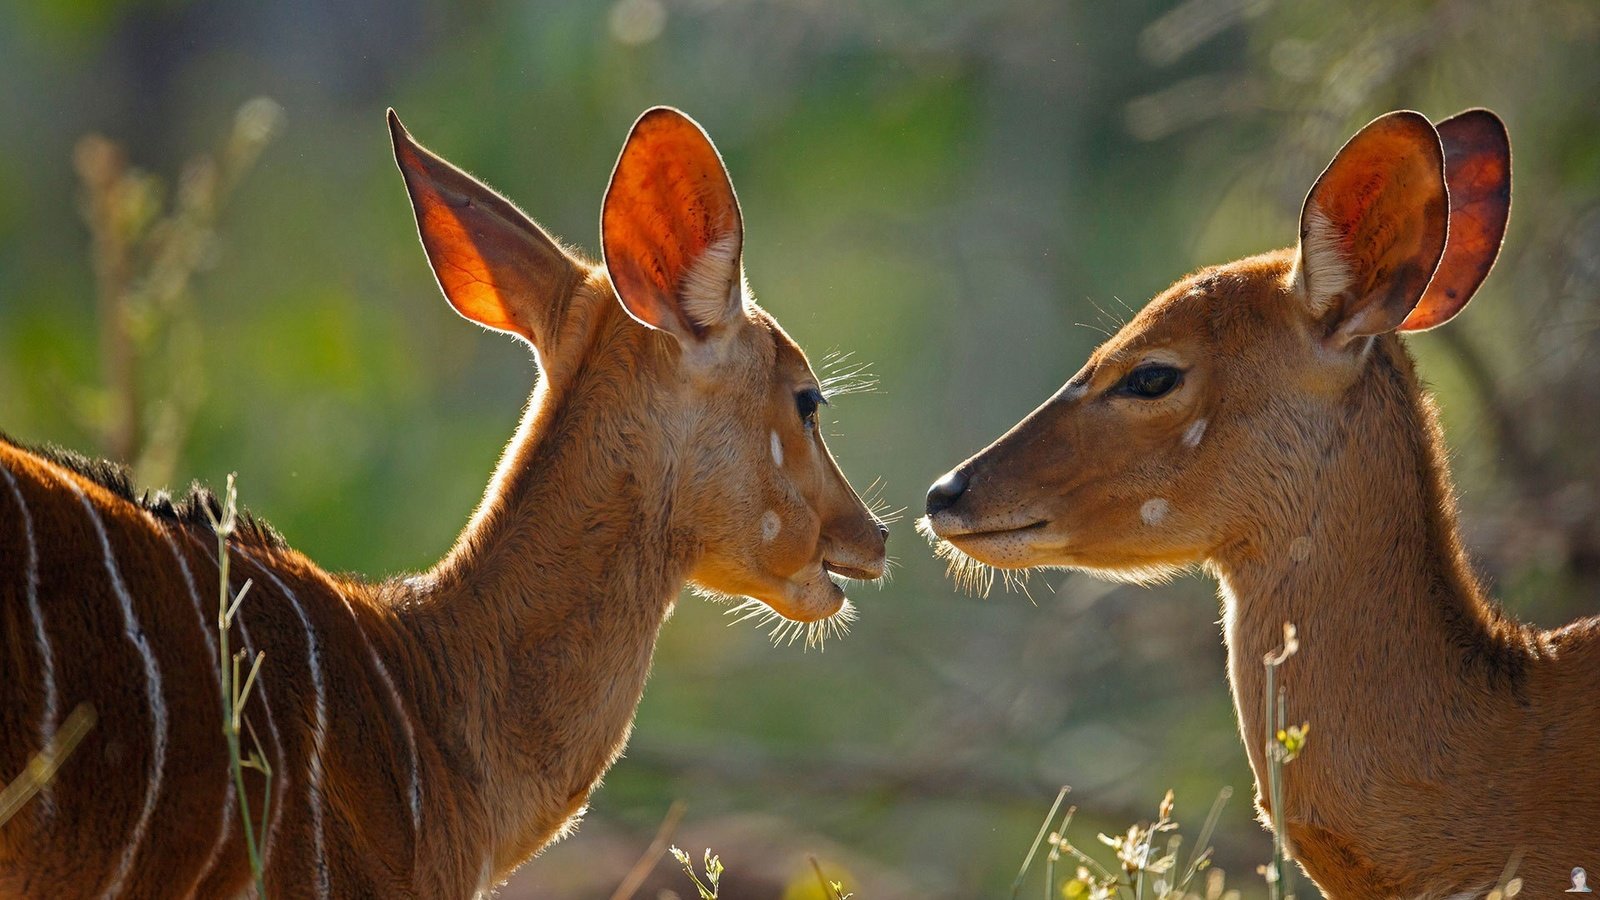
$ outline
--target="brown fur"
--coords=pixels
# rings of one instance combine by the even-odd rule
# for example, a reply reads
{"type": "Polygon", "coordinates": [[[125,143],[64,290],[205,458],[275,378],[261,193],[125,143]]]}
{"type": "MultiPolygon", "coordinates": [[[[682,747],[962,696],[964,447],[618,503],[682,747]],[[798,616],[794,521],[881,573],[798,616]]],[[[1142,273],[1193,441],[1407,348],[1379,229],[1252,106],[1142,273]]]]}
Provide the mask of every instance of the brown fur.
{"type": "MultiPolygon", "coordinates": [[[[1172,286],[1101,347],[1061,393],[959,469],[968,484],[955,502],[931,504],[930,531],[971,558],[1000,567],[1071,566],[1125,579],[1149,580],[1198,564],[1221,580],[1229,674],[1242,735],[1260,789],[1266,777],[1262,658],[1282,644],[1284,622],[1299,627],[1300,649],[1279,672],[1291,720],[1309,719],[1312,737],[1302,756],[1285,767],[1284,813],[1295,857],[1328,896],[1338,898],[1481,896],[1519,851],[1525,895],[1547,896],[1565,889],[1572,866],[1600,864],[1600,829],[1589,800],[1600,791],[1600,618],[1542,632],[1510,620],[1481,589],[1461,544],[1446,452],[1435,410],[1395,329],[1419,303],[1429,272],[1449,286],[1475,288],[1499,248],[1501,233],[1476,216],[1469,241],[1417,239],[1445,225],[1435,197],[1447,177],[1452,213],[1497,191],[1459,189],[1454,166],[1465,154],[1495,153],[1506,182],[1497,219],[1503,230],[1509,178],[1508,145],[1461,152],[1445,122],[1447,174],[1415,114],[1391,114],[1372,126],[1388,141],[1401,130],[1411,143],[1378,148],[1358,135],[1318,183],[1358,185],[1363,203],[1313,192],[1306,208],[1347,209],[1320,242],[1205,270],[1172,286]],[[1183,369],[1180,385],[1156,400],[1130,396],[1118,387],[1131,369],[1156,361],[1183,369]],[[1347,287],[1317,303],[1316,278],[1341,264],[1347,287]]],[[[1436,292],[1427,326],[1449,319],[1468,298],[1436,292]]]]}
{"type": "MultiPolygon", "coordinates": [[[[796,393],[818,385],[800,349],[748,298],[697,336],[658,330],[629,315],[605,271],[561,249],[507,202],[416,145],[394,122],[396,145],[430,256],[458,310],[534,341],[543,371],[524,419],[473,520],[441,564],[417,577],[375,585],[330,575],[258,529],[231,544],[234,589],[253,581],[229,639],[267,659],[246,715],[273,770],[273,816],[266,840],[267,888],[272,896],[466,897],[493,884],[570,827],[628,737],[661,623],[686,580],[714,592],[751,595],[794,619],[824,620],[844,602],[824,570],[875,578],[883,569],[884,533],[839,473],[814,424],[797,415],[796,393]],[[780,533],[764,541],[758,522],[769,509],[781,520],[780,533]],[[462,218],[487,208],[501,224],[462,218]],[[467,244],[492,239],[499,256],[467,244]],[[413,783],[422,803],[413,822],[413,783]]],[[[120,897],[236,896],[249,876],[238,817],[225,818],[228,775],[215,664],[217,564],[214,534],[167,504],[139,504],[117,479],[0,441],[0,463],[23,502],[0,480],[0,772],[15,773],[42,744],[40,721],[54,685],[57,724],[76,703],[92,702],[100,719],[45,796],[0,829],[0,897],[89,897],[108,890],[125,852],[133,854],[120,897]],[[101,521],[132,603],[137,637],[126,630],[94,521],[101,521]],[[35,640],[28,574],[35,573],[46,643],[35,640]],[[161,688],[152,702],[139,640],[151,649],[161,688]],[[156,768],[158,707],[165,709],[165,756],[156,768]]],[[[698,129],[679,113],[659,109],[646,116],[659,129],[698,129]]],[[[247,772],[251,810],[261,810],[263,778],[247,772]]],[[[700,178],[725,178],[719,163],[700,178]]]]}

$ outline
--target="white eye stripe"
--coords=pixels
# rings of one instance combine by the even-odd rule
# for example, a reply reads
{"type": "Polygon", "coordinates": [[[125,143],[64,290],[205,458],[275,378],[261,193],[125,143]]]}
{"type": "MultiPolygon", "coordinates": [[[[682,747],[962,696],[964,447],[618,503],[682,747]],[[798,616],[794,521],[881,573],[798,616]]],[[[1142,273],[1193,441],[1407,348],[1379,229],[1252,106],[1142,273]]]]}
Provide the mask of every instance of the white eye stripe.
{"type": "Polygon", "coordinates": [[[782,467],[784,460],[784,454],[781,440],[777,432],[774,430],[770,432],[770,450],[772,458],[776,466],[782,467]]]}

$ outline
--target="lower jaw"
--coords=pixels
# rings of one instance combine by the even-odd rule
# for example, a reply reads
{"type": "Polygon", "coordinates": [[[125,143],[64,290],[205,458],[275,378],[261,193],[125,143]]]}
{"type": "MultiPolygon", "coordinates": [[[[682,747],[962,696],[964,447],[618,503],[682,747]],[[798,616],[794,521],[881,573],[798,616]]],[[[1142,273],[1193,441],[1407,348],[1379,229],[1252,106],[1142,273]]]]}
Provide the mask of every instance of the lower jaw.
{"type": "Polygon", "coordinates": [[[1019,569],[1041,566],[1063,564],[1043,557],[1040,546],[1019,537],[1026,531],[1019,530],[979,535],[962,535],[940,539],[963,554],[985,565],[1003,569],[1019,569]]]}
{"type": "Polygon", "coordinates": [[[843,587],[818,563],[809,565],[784,580],[770,583],[766,590],[745,594],[784,619],[792,622],[809,623],[828,619],[845,607],[846,599],[843,587]]]}
{"type": "Polygon", "coordinates": [[[832,576],[819,566],[814,575],[799,583],[791,582],[789,595],[790,609],[778,611],[791,620],[810,622],[828,618],[841,609],[846,599],[843,589],[832,576]]]}

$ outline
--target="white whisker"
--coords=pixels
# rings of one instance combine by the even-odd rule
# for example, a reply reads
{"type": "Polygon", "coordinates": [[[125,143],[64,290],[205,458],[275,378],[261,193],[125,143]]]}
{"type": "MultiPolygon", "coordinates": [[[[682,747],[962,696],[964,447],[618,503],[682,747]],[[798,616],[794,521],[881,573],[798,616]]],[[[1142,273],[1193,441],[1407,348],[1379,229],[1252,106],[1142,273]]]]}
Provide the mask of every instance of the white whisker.
{"type": "MultiPolygon", "coordinates": [[[[996,577],[997,570],[971,557],[950,543],[938,537],[933,531],[927,517],[917,519],[916,528],[929,541],[936,556],[946,561],[948,577],[964,592],[986,598],[992,590],[996,577]]],[[[1006,574],[1008,590],[1011,576],[1006,574]]]]}

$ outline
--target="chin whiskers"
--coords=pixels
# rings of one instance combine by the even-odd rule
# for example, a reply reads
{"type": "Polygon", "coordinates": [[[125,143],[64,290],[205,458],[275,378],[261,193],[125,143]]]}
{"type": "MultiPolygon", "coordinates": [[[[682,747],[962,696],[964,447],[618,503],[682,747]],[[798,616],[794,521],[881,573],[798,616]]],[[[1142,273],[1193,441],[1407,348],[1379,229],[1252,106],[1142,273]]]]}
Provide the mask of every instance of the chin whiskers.
{"type": "Polygon", "coordinates": [[[1001,570],[1000,574],[1006,592],[1016,591],[1022,593],[1032,605],[1037,606],[1037,601],[1032,597],[1028,582],[1033,570],[1029,569],[1021,570],[1001,570]]]}
{"type": "Polygon", "coordinates": [[[787,619],[763,603],[752,598],[745,598],[724,614],[734,618],[728,623],[730,627],[745,622],[753,622],[756,628],[767,630],[768,637],[774,646],[791,646],[803,640],[803,649],[815,648],[822,652],[828,639],[842,640],[849,632],[850,625],[855,621],[856,611],[847,598],[837,612],[827,618],[806,622],[787,619]]]}
{"type": "MultiPolygon", "coordinates": [[[[966,593],[987,598],[995,583],[997,570],[969,556],[950,543],[938,537],[933,531],[927,517],[916,520],[916,530],[928,540],[936,556],[944,560],[947,565],[947,577],[966,593]]],[[[1007,572],[1008,584],[1010,576],[1007,572]]]]}
{"type": "Polygon", "coordinates": [[[916,520],[916,530],[928,540],[936,556],[944,560],[947,565],[947,577],[966,593],[981,597],[988,597],[998,579],[1006,592],[1018,591],[1024,595],[1035,605],[1028,583],[1031,573],[1030,569],[1016,570],[999,569],[976,560],[933,532],[926,516],[916,520]]]}
{"type": "Polygon", "coordinates": [[[824,619],[806,623],[806,648],[814,646],[821,652],[825,649],[825,641],[831,637],[837,640],[841,640],[848,635],[850,627],[856,619],[855,608],[849,600],[845,599],[840,608],[832,615],[824,619]]]}

